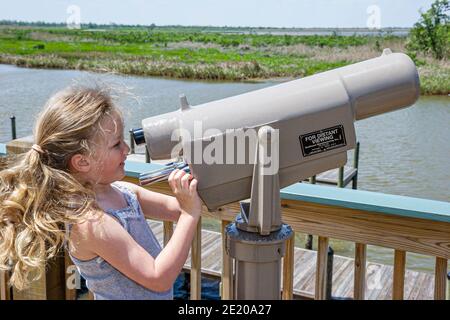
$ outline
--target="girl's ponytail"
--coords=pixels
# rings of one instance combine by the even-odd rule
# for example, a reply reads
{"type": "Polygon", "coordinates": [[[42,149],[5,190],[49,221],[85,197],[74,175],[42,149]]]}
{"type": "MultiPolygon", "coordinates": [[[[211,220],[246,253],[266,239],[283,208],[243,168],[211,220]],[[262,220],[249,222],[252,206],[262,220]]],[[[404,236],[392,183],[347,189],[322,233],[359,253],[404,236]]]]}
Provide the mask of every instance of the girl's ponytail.
{"type": "Polygon", "coordinates": [[[65,225],[84,221],[93,210],[98,208],[95,201],[95,195],[91,186],[80,183],[70,172],[68,163],[74,154],[94,154],[89,142],[96,132],[100,120],[106,115],[118,110],[112,103],[108,94],[99,89],[81,88],[72,88],[58,94],[50,100],[38,120],[34,134],[37,145],[25,153],[18,156],[4,169],[0,173],[0,271],[11,271],[10,284],[21,290],[27,287],[31,281],[40,277],[45,271],[45,261],[58,254],[65,240],[65,225]]]}

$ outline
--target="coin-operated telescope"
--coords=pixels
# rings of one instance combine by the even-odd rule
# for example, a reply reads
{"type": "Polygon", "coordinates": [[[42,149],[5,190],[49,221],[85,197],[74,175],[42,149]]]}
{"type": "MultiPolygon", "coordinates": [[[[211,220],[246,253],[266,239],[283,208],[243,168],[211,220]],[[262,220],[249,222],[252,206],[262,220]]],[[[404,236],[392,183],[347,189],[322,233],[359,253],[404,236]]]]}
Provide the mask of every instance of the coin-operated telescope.
{"type": "MultiPolygon", "coordinates": [[[[189,105],[185,97],[181,95],[181,109],[142,120],[142,129],[134,130],[135,143],[146,143],[151,159],[172,159],[180,155],[183,165],[172,164],[170,168],[186,166],[198,181],[198,192],[208,210],[213,211],[223,205],[241,200],[241,212],[234,223],[227,227],[227,251],[235,260],[235,299],[278,299],[280,295],[280,267],[285,242],[292,234],[290,227],[282,223],[279,192],[282,188],[324,171],[342,166],[347,162],[347,151],[355,147],[356,139],[354,121],[410,106],[418,99],[420,89],[418,72],[412,60],[406,55],[385,49],[380,57],[299,79],[193,107],[189,105]]],[[[154,180],[151,173],[143,175],[141,180],[143,184],[154,180]]]]}

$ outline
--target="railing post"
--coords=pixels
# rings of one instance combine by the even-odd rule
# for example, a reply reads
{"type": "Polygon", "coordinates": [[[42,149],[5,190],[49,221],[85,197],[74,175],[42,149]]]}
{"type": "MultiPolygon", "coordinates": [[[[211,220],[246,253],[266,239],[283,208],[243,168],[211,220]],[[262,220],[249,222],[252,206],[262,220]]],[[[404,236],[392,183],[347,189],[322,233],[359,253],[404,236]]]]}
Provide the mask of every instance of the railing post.
{"type": "Polygon", "coordinates": [[[133,136],[133,129],[131,129],[129,130],[130,142],[130,154],[134,154],[135,152],[135,144],[133,136]]]}
{"type": "Polygon", "coordinates": [[[285,255],[283,258],[283,277],[282,298],[284,300],[293,300],[293,291],[294,269],[294,259],[295,233],[293,233],[292,237],[287,240],[286,243],[285,255]]]}
{"type": "Polygon", "coordinates": [[[191,252],[191,263],[190,286],[190,300],[201,300],[201,238],[202,228],[201,217],[200,217],[197,225],[197,229],[192,243],[191,252]]]}
{"type": "Polygon", "coordinates": [[[166,246],[173,234],[174,229],[173,228],[173,222],[171,221],[163,221],[163,236],[164,246],[166,246]]]}
{"type": "Polygon", "coordinates": [[[233,267],[233,260],[228,254],[226,250],[226,235],[225,233],[226,227],[229,223],[229,221],[222,220],[222,226],[221,230],[222,240],[222,264],[221,287],[221,300],[233,300],[233,294],[234,290],[233,286],[234,282],[233,267]]]}
{"type": "Polygon", "coordinates": [[[366,255],[367,257],[366,251],[367,245],[360,243],[356,243],[355,246],[354,275],[354,297],[353,295],[354,300],[365,300],[366,275],[366,255]]]}
{"type": "Polygon", "coordinates": [[[437,300],[445,300],[446,296],[447,273],[447,259],[445,258],[436,257],[435,274],[435,280],[434,299],[437,300]]]}
{"type": "Polygon", "coordinates": [[[8,284],[9,280],[8,273],[10,272],[6,271],[0,271],[0,300],[11,300],[11,291],[12,291],[8,284]]]}
{"type": "Polygon", "coordinates": [[[326,297],[327,283],[327,269],[328,255],[329,239],[326,237],[319,236],[318,239],[317,262],[316,263],[316,272],[315,295],[315,300],[325,300],[327,296],[326,297]]]}
{"type": "Polygon", "coordinates": [[[406,252],[401,250],[395,250],[394,259],[394,263],[393,286],[393,297],[392,295],[393,300],[404,300],[404,282],[405,274],[406,256],[406,252]]]}
{"type": "Polygon", "coordinates": [[[11,122],[11,126],[12,140],[15,140],[17,138],[16,131],[16,118],[13,114],[10,118],[11,122]]]}

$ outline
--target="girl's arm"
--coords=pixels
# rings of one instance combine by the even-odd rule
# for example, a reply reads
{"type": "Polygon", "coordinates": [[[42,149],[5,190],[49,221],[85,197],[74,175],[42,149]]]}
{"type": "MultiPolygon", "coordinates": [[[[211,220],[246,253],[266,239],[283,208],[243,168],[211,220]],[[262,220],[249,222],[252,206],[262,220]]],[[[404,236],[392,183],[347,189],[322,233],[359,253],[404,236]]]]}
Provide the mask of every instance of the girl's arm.
{"type": "Polygon", "coordinates": [[[180,216],[181,210],[179,203],[175,197],[151,191],[140,186],[127,182],[121,181],[120,183],[126,186],[130,189],[134,191],[138,199],[145,217],[149,219],[153,219],[169,221],[178,221],[180,216]]]}
{"type": "Polygon", "coordinates": [[[152,257],[145,249],[140,246],[115,218],[105,214],[74,226],[71,233],[72,244],[79,246],[85,254],[100,256],[127,277],[147,288],[156,291],[166,291],[172,287],[186,260],[201,212],[201,201],[197,193],[197,180],[183,171],[175,170],[169,175],[169,183],[180,206],[180,215],[174,232],[168,243],[156,258],[152,257]]]}
{"type": "Polygon", "coordinates": [[[148,289],[159,292],[166,291],[171,288],[186,261],[198,220],[199,215],[196,216],[183,212],[180,216],[173,234],[168,243],[156,258],[152,257],[144,248],[140,246],[124,228],[112,217],[106,214],[95,220],[88,221],[73,227],[71,234],[72,242],[83,247],[83,252],[100,256],[124,275],[148,289]]]}

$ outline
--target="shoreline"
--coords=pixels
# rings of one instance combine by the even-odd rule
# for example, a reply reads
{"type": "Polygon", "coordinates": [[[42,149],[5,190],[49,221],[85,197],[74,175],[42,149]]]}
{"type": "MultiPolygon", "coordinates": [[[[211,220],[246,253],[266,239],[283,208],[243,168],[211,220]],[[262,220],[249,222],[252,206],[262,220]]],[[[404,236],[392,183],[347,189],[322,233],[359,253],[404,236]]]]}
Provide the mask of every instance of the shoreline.
{"type": "MultiPolygon", "coordinates": [[[[104,74],[118,75],[122,76],[149,77],[171,80],[194,81],[217,83],[263,83],[267,82],[280,83],[302,78],[303,77],[286,76],[262,78],[230,79],[215,79],[195,78],[171,76],[156,73],[152,74],[143,74],[128,72],[122,72],[114,70],[91,68],[78,68],[75,66],[66,65],[63,67],[52,65],[41,64],[39,60],[28,59],[24,60],[22,56],[18,55],[8,55],[7,59],[4,59],[4,55],[0,54],[0,64],[15,66],[19,68],[36,69],[69,71],[70,70],[83,71],[104,74]]],[[[421,80],[421,96],[440,97],[450,96],[450,92],[444,93],[433,91],[430,92],[428,88],[424,88],[421,80]]]]}

